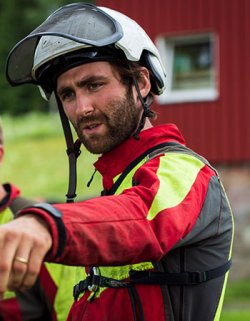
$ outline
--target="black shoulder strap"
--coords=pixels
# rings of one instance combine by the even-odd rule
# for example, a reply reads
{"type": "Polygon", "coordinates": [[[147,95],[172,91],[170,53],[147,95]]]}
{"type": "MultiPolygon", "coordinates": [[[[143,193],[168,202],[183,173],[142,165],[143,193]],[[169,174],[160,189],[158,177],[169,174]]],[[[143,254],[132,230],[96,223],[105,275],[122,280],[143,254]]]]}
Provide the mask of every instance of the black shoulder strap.
{"type": "Polygon", "coordinates": [[[168,146],[158,149],[153,152],[149,154],[149,159],[151,159],[163,153],[168,152],[177,152],[186,154],[191,155],[195,157],[208,166],[215,172],[217,176],[219,176],[217,171],[208,161],[208,160],[199,154],[195,152],[191,149],[181,144],[175,143],[174,145],[168,146]]]}
{"type": "Polygon", "coordinates": [[[175,142],[166,142],[154,146],[146,151],[140,155],[133,161],[128,165],[112,186],[109,191],[106,191],[102,192],[102,195],[113,195],[116,191],[122,182],[123,180],[132,169],[141,161],[148,156],[148,160],[149,159],[167,151],[167,149],[174,148],[172,147],[183,146],[175,142]]]}
{"type": "Polygon", "coordinates": [[[155,157],[167,152],[177,152],[192,155],[214,170],[217,176],[219,176],[215,168],[213,168],[211,164],[206,159],[189,148],[179,143],[175,142],[166,142],[154,146],[147,150],[136,158],[136,159],[129,164],[115,182],[110,189],[111,190],[106,191],[106,190],[102,192],[102,196],[107,195],[113,195],[129,172],[141,161],[145,158],[147,157],[147,160],[150,160],[155,157]]]}

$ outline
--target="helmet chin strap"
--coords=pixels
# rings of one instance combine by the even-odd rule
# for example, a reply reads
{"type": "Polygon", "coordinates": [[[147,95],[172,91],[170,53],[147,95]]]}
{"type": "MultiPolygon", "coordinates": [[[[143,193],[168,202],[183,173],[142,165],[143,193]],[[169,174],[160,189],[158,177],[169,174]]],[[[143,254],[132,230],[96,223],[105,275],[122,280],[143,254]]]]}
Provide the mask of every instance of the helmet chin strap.
{"type": "MultiPolygon", "coordinates": [[[[72,203],[77,195],[76,193],[77,181],[77,159],[81,152],[80,150],[81,144],[80,140],[78,139],[74,142],[72,133],[69,121],[65,113],[62,104],[57,96],[55,94],[58,107],[60,117],[62,125],[66,143],[67,148],[66,151],[68,156],[69,164],[69,171],[68,190],[66,196],[66,203],[72,203]]],[[[140,101],[143,109],[141,117],[137,127],[133,135],[134,139],[139,140],[139,135],[145,124],[146,118],[150,116],[152,112],[150,109],[150,107],[153,101],[153,97],[149,95],[144,100],[140,92],[137,80],[134,77],[133,81],[140,101]]]]}
{"type": "Polygon", "coordinates": [[[145,124],[146,118],[152,115],[152,111],[150,110],[150,106],[151,106],[153,101],[153,97],[150,95],[149,95],[144,99],[141,94],[138,83],[135,77],[133,77],[134,86],[135,86],[138,96],[139,99],[141,103],[143,110],[140,120],[136,129],[133,135],[134,139],[139,140],[139,135],[145,124]]]}
{"type": "Polygon", "coordinates": [[[76,196],[77,176],[77,171],[76,167],[77,159],[81,152],[80,149],[81,143],[79,139],[78,139],[74,142],[72,133],[69,121],[65,113],[61,103],[57,95],[55,95],[56,97],[59,113],[62,125],[66,143],[67,149],[66,151],[68,156],[69,164],[69,171],[68,190],[66,196],[66,202],[68,203],[72,203],[77,195],[76,196]]]}

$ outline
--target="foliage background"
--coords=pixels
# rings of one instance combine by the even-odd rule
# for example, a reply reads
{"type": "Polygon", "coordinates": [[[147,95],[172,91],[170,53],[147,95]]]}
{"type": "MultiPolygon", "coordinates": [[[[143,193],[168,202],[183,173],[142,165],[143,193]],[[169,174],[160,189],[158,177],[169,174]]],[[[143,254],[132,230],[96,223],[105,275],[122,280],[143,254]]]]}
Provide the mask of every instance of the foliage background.
{"type": "MultiPolygon", "coordinates": [[[[7,113],[13,115],[19,115],[25,112],[32,111],[47,111],[50,107],[46,102],[41,99],[37,89],[30,85],[24,85],[13,89],[8,83],[5,77],[5,67],[8,54],[15,44],[26,36],[45,19],[48,15],[61,6],[75,1],[63,0],[0,0],[0,32],[1,30],[0,44],[0,114],[7,113]]],[[[94,1],[81,1],[90,3],[94,1]]]]}

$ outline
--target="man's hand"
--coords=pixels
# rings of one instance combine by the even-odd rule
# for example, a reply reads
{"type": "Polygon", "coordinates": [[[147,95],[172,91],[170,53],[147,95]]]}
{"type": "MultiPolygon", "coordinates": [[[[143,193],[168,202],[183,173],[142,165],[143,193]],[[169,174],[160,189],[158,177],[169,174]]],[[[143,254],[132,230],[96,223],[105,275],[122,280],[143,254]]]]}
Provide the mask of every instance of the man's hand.
{"type": "Polygon", "coordinates": [[[26,215],[8,223],[0,226],[0,299],[7,289],[14,290],[20,289],[21,290],[31,287],[35,282],[40,270],[41,265],[45,256],[51,248],[52,243],[52,239],[46,224],[42,219],[32,215],[26,215]]]}

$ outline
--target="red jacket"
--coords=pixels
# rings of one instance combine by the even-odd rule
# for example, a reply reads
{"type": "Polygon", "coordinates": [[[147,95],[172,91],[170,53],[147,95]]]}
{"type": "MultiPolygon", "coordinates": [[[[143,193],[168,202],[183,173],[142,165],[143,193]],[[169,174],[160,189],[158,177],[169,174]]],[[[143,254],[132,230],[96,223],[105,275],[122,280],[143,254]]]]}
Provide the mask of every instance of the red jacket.
{"type": "MultiPolygon", "coordinates": [[[[128,280],[130,271],[154,270],[163,267],[162,263],[164,258],[164,271],[178,273],[182,271],[206,271],[217,267],[226,262],[231,255],[232,229],[232,217],[225,195],[215,171],[200,159],[190,154],[172,151],[162,153],[150,159],[146,155],[137,166],[129,172],[114,195],[109,195],[77,203],[53,205],[64,214],[62,218],[66,233],[66,242],[61,254],[56,258],[59,246],[65,242],[64,235],[53,218],[44,210],[37,208],[30,209],[23,213],[32,212],[45,218],[50,226],[53,236],[53,248],[47,260],[88,267],[97,266],[102,276],[120,280],[128,280]]],[[[185,321],[212,320],[219,315],[221,308],[219,304],[225,279],[224,275],[216,279],[194,286],[175,286],[137,285],[131,289],[98,287],[95,293],[87,290],[79,300],[73,305],[68,320],[73,321],[97,320],[122,321],[142,320],[143,316],[145,321],[181,320],[185,321]],[[212,289],[214,298],[209,298],[209,293],[212,289]]],[[[103,177],[103,186],[106,194],[127,166],[148,149],[165,142],[176,142],[184,145],[184,139],[174,124],[154,127],[141,132],[139,141],[131,138],[100,158],[95,165],[103,177]]]]}

